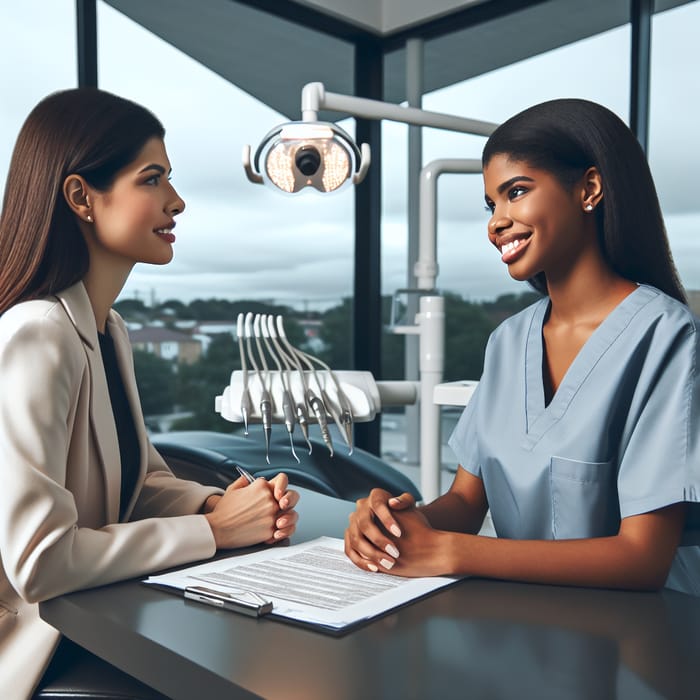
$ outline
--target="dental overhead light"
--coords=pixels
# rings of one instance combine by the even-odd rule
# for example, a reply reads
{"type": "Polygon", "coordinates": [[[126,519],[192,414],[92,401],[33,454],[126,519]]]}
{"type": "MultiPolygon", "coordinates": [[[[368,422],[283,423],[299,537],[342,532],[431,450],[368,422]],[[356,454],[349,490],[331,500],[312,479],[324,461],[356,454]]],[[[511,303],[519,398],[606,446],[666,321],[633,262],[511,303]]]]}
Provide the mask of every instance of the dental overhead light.
{"type": "Polygon", "coordinates": [[[274,186],[287,193],[297,193],[309,185],[322,193],[338,191],[348,183],[356,184],[362,181],[368,169],[370,160],[369,146],[365,143],[360,150],[350,136],[342,129],[333,123],[314,121],[303,121],[284,124],[275,128],[266,135],[257,150],[253,162],[256,172],[250,167],[250,146],[244,152],[244,166],[249,179],[257,183],[262,182],[274,186]]]}
{"type": "Polygon", "coordinates": [[[333,123],[318,121],[318,111],[322,108],[344,112],[367,119],[386,119],[411,124],[480,135],[489,135],[495,128],[495,124],[362,98],[326,92],[323,84],[316,82],[305,85],[302,91],[302,120],[281,125],[275,128],[265,136],[251,163],[251,148],[247,144],[243,150],[243,165],[248,179],[253,183],[269,185],[290,194],[295,194],[310,186],[322,193],[336,191],[349,183],[358,184],[364,179],[370,164],[370,149],[367,144],[357,145],[345,131],[333,123]]]}

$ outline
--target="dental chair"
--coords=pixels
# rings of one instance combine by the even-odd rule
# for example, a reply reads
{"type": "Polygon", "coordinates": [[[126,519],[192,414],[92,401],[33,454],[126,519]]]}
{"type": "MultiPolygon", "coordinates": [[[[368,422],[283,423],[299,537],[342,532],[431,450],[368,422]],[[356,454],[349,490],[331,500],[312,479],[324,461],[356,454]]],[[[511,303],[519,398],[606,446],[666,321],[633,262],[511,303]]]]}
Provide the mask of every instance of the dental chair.
{"type": "Polygon", "coordinates": [[[312,450],[310,455],[306,442],[300,437],[294,440],[294,449],[301,463],[296,462],[291,453],[289,439],[282,426],[271,438],[269,452],[270,464],[266,460],[262,427],[252,425],[248,436],[207,431],[190,431],[156,434],[151,437],[153,444],[178,477],[224,488],[239,476],[234,467],[238,464],[255,476],[270,478],[282,471],[286,473],[291,484],[337,498],[354,501],[367,495],[372,488],[379,487],[396,494],[408,492],[420,501],[420,492],[409,478],[371,453],[355,448],[351,456],[337,432],[333,434],[334,453],[332,457],[324,442],[312,432],[310,439],[312,450]]]}

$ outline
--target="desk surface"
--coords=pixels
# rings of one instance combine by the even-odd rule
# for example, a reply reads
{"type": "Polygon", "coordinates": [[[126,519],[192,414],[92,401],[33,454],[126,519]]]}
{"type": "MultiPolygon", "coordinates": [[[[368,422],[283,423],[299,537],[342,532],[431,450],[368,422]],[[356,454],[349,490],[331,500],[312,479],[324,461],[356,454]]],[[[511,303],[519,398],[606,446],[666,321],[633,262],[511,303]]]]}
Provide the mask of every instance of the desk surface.
{"type": "MultiPolygon", "coordinates": [[[[41,616],[77,642],[174,699],[254,698],[296,700],[373,698],[422,699],[535,697],[539,698],[643,700],[654,698],[698,698],[700,693],[696,669],[700,656],[700,599],[668,591],[659,594],[604,591],[468,579],[339,638],[276,621],[252,619],[185,600],[132,581],[63,596],[40,605],[41,616]]],[[[353,504],[301,489],[300,524],[292,544],[324,534],[341,537],[353,504]]]]}

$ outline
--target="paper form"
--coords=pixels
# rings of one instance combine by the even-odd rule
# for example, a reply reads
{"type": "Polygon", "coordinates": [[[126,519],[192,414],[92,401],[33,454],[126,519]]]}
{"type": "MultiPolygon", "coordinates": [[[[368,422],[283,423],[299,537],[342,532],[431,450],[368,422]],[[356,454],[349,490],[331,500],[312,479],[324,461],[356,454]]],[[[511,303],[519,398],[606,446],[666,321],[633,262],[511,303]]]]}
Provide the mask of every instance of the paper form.
{"type": "Polygon", "coordinates": [[[364,571],[358,568],[344,555],[343,539],[321,537],[305,543],[288,547],[278,547],[210,562],[167,574],[149,577],[144,583],[163,585],[182,590],[189,586],[199,585],[228,592],[252,591],[273,602],[273,614],[299,621],[338,629],[378,615],[456,581],[457,577],[408,578],[364,571]]]}

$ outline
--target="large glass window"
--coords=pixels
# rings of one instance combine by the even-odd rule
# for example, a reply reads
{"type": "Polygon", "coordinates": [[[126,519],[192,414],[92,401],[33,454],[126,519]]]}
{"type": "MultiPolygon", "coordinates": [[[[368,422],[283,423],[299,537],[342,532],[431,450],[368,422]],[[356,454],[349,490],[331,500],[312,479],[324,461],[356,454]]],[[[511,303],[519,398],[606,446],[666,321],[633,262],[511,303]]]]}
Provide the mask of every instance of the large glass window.
{"type": "Polygon", "coordinates": [[[187,203],[187,210],[178,220],[174,262],[162,268],[138,265],[129,279],[123,295],[148,301],[175,298],[185,301],[205,297],[268,300],[298,308],[326,308],[352,293],[353,257],[353,189],[326,196],[306,192],[292,198],[247,181],[240,161],[243,144],[250,144],[254,152],[262,137],[273,127],[288,120],[106,4],[98,4],[99,86],[144,104],[160,118],[166,129],[166,145],[173,168],[173,183],[187,203]]]}
{"type": "Polygon", "coordinates": [[[691,306],[700,315],[700,204],[696,184],[697,157],[700,152],[697,109],[698,94],[697,59],[696,52],[697,30],[700,25],[700,4],[697,0],[654,16],[652,27],[651,103],[649,141],[649,161],[656,183],[673,255],[683,283],[689,294],[691,306]]]}
{"type": "Polygon", "coordinates": [[[27,0],[15,3],[3,3],[0,20],[0,90],[2,97],[0,104],[0,191],[4,191],[5,181],[14,143],[20,128],[29,112],[43,97],[56,90],[75,87],[77,83],[75,0],[58,0],[48,3],[44,0],[27,0]]]}
{"type": "MultiPolygon", "coordinates": [[[[426,95],[423,101],[424,109],[500,123],[524,108],[543,101],[560,97],[580,97],[603,103],[627,121],[629,99],[630,41],[628,25],[528,59],[426,95]]],[[[483,201],[483,184],[480,175],[446,175],[441,176],[438,187],[438,287],[471,300],[491,300],[502,294],[523,292],[526,286],[512,281],[486,240],[485,229],[487,219],[483,201]]],[[[407,126],[386,122],[383,127],[383,288],[387,294],[406,284],[407,156],[407,126]]],[[[480,158],[485,138],[432,129],[423,129],[423,164],[442,158],[480,158]]]]}

